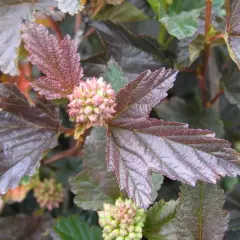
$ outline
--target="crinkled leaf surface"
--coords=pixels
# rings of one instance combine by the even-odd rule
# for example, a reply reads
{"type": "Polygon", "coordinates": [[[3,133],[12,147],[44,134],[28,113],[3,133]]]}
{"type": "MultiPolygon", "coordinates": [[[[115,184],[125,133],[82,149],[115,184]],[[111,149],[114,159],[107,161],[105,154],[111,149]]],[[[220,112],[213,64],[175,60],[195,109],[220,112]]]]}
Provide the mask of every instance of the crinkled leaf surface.
{"type": "Polygon", "coordinates": [[[172,97],[171,99],[164,102],[155,107],[155,109],[159,117],[164,120],[171,121],[188,123],[191,128],[204,128],[209,129],[215,132],[218,138],[219,137],[223,136],[224,132],[224,125],[217,113],[213,108],[203,108],[199,102],[192,100],[191,102],[187,102],[179,97],[172,97]]]}
{"type": "Polygon", "coordinates": [[[240,69],[240,43],[239,39],[240,29],[240,0],[233,0],[232,3],[230,18],[228,21],[225,34],[225,40],[227,44],[229,52],[230,55],[233,60],[238,66],[240,69]]]}
{"type": "Polygon", "coordinates": [[[239,161],[239,154],[234,150],[230,148],[230,142],[223,140],[214,138],[214,133],[209,130],[189,129],[187,125],[182,123],[166,122],[162,120],[149,119],[149,113],[154,106],[167,96],[168,89],[171,88],[175,79],[177,72],[173,70],[166,70],[163,68],[154,72],[147,71],[139,75],[135,80],[130,82],[125,88],[120,90],[117,96],[117,100],[116,115],[110,123],[109,121],[107,155],[108,169],[115,172],[117,178],[121,189],[126,189],[130,198],[133,198],[138,205],[146,208],[151,202],[151,194],[152,188],[148,173],[152,171],[158,172],[171,178],[193,185],[199,180],[216,183],[220,176],[235,176],[240,173],[240,166],[233,164],[239,161]]]}
{"type": "Polygon", "coordinates": [[[226,199],[224,207],[229,213],[230,215],[230,220],[228,225],[228,229],[225,235],[224,240],[232,240],[239,239],[240,237],[240,185],[238,184],[237,184],[234,189],[226,194],[226,199]]]}
{"type": "Polygon", "coordinates": [[[54,0],[58,2],[58,7],[62,12],[72,14],[70,15],[74,15],[74,14],[78,13],[78,11],[83,9],[83,5],[81,4],[82,0],[54,0]]]}
{"type": "Polygon", "coordinates": [[[76,177],[70,178],[70,183],[72,192],[76,194],[74,201],[78,206],[84,209],[98,210],[102,208],[104,202],[113,204],[119,196],[120,192],[116,179],[113,173],[108,172],[106,169],[106,165],[105,161],[106,157],[105,151],[106,145],[106,132],[103,128],[96,127],[92,129],[91,134],[87,138],[84,147],[84,154],[83,158],[84,164],[84,170],[79,174],[76,177]]]}
{"type": "Polygon", "coordinates": [[[132,4],[126,1],[120,5],[112,6],[111,7],[107,6],[93,19],[96,20],[110,20],[116,22],[129,22],[142,21],[148,19],[148,17],[139,9],[132,4]]]}
{"type": "Polygon", "coordinates": [[[0,218],[0,233],[1,239],[6,240],[56,240],[60,240],[50,228],[52,227],[52,222],[44,220],[42,217],[38,217],[22,215],[17,215],[19,216],[4,217],[0,218]]]}
{"type": "Polygon", "coordinates": [[[186,12],[182,12],[179,14],[171,16],[165,16],[161,18],[160,17],[160,22],[165,26],[169,33],[179,39],[181,39],[193,36],[197,31],[198,29],[198,18],[200,15],[200,11],[198,10],[191,10],[193,11],[186,12]]]}
{"type": "Polygon", "coordinates": [[[230,63],[228,67],[228,74],[224,77],[223,77],[225,92],[224,90],[225,95],[229,101],[230,103],[235,104],[240,108],[240,73],[238,68],[232,64],[230,63]]]}
{"type": "MultiPolygon", "coordinates": [[[[171,61],[164,50],[162,46],[160,46],[156,40],[151,37],[142,35],[143,36],[135,36],[128,31],[122,26],[109,21],[101,21],[93,24],[99,34],[104,40],[106,44],[109,56],[112,56],[121,67],[128,78],[130,80],[134,79],[139,74],[147,69],[154,70],[158,69],[161,67],[169,67],[172,65],[171,61]]],[[[91,70],[92,65],[89,65],[87,69],[91,70]]]]}
{"type": "Polygon", "coordinates": [[[104,80],[110,83],[113,89],[114,89],[116,93],[128,83],[128,79],[125,76],[122,69],[117,63],[114,59],[110,59],[110,60],[107,64],[107,68],[104,74],[104,80]]]}
{"type": "Polygon", "coordinates": [[[175,232],[175,228],[174,228],[172,223],[175,217],[176,213],[176,209],[178,201],[174,201],[172,200],[168,202],[161,200],[153,205],[147,212],[146,218],[143,230],[143,235],[149,240],[177,240],[175,232]]]}
{"type": "Polygon", "coordinates": [[[203,183],[199,183],[194,187],[186,185],[181,186],[180,200],[179,204],[177,208],[176,218],[173,223],[177,233],[177,240],[193,240],[197,239],[212,240],[219,240],[223,239],[224,233],[227,229],[228,219],[228,213],[222,209],[224,202],[224,191],[214,184],[203,183]]]}
{"type": "Polygon", "coordinates": [[[0,15],[1,19],[0,24],[0,70],[6,74],[14,75],[18,75],[18,70],[16,62],[17,60],[17,49],[19,46],[21,41],[20,34],[21,25],[23,20],[31,20],[34,10],[38,10],[44,13],[49,12],[48,7],[53,7],[57,4],[52,0],[37,0],[33,1],[25,0],[0,0],[0,15]]]}
{"type": "Polygon", "coordinates": [[[22,37],[25,43],[25,47],[28,51],[29,55],[28,59],[42,71],[46,75],[34,81],[31,84],[37,92],[38,91],[48,99],[53,99],[64,98],[68,95],[72,93],[75,86],[81,81],[82,75],[82,70],[79,63],[80,59],[79,55],[77,52],[77,47],[76,43],[67,36],[62,40],[61,44],[59,44],[55,36],[51,35],[48,31],[44,26],[32,23],[28,23],[23,25],[22,31],[23,31],[22,37]]]}
{"type": "Polygon", "coordinates": [[[102,239],[101,237],[102,233],[100,228],[95,226],[90,226],[83,220],[78,216],[61,217],[57,222],[55,226],[55,230],[59,235],[61,238],[61,240],[98,240],[102,239]]]}
{"type": "Polygon", "coordinates": [[[57,119],[58,115],[58,112],[53,105],[37,100],[36,101],[35,107],[29,105],[27,100],[19,91],[15,85],[9,84],[1,84],[0,87],[0,164],[0,193],[5,193],[8,189],[13,188],[18,184],[23,176],[33,174],[40,161],[44,151],[54,147],[57,145],[57,136],[59,124],[57,119]]]}

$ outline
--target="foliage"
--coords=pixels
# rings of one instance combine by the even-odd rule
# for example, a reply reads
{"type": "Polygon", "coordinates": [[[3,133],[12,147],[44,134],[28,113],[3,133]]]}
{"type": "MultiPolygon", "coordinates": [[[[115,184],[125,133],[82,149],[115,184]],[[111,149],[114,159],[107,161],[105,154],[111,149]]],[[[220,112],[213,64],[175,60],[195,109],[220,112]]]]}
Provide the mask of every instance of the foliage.
{"type": "Polygon", "coordinates": [[[235,239],[239,237],[239,213],[238,198],[240,167],[240,91],[239,76],[240,58],[239,37],[240,1],[206,0],[66,0],[0,0],[0,206],[0,239],[74,239],[105,239],[194,240],[235,239]],[[177,190],[181,183],[180,195],[177,190]]]}

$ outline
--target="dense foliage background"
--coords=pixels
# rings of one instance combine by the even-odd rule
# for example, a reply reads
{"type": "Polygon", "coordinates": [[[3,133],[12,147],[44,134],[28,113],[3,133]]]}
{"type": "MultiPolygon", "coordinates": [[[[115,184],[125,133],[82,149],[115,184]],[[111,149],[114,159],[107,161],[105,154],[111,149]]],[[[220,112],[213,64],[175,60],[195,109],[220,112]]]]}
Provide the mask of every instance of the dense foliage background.
{"type": "Polygon", "coordinates": [[[143,239],[226,240],[240,239],[240,184],[239,180],[240,120],[240,1],[206,0],[80,0],[34,0],[0,0],[0,189],[0,238],[4,240],[59,239],[66,240],[101,239],[102,229],[99,224],[97,211],[102,210],[104,203],[114,204],[116,199],[131,197],[139,207],[146,208],[146,218],[143,230],[143,239]],[[73,139],[79,131],[69,119],[67,105],[69,96],[83,71],[84,79],[103,76],[104,80],[110,83],[117,94],[117,119],[108,122],[108,149],[105,128],[93,127],[84,130],[79,139],[73,139]],[[125,150],[117,156],[114,146],[125,150]],[[140,131],[139,138],[132,135],[136,129],[140,131]],[[217,139],[227,139],[231,144],[232,150],[226,141],[217,139]],[[64,38],[68,33],[73,41],[64,38]],[[54,37],[49,37],[45,26],[54,37]],[[190,129],[185,125],[170,122],[187,123],[190,129]],[[80,66],[76,52],[80,55],[80,66]],[[159,157],[161,164],[155,162],[159,157]],[[215,139],[212,131],[216,133],[215,139]]]}

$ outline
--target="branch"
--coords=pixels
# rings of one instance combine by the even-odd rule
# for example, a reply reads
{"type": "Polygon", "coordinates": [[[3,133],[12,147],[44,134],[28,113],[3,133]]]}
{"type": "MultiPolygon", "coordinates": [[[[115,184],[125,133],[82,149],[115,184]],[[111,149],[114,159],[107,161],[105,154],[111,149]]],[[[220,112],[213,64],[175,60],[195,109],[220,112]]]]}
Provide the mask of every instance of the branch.
{"type": "Polygon", "coordinates": [[[58,40],[60,44],[63,39],[63,36],[61,30],[56,22],[49,16],[47,16],[47,18],[49,22],[51,28],[55,31],[57,39],[58,39],[58,40]]]}
{"type": "Polygon", "coordinates": [[[210,102],[211,106],[215,103],[224,92],[224,89],[221,89],[210,102]]]}
{"type": "Polygon", "coordinates": [[[80,148],[83,144],[83,142],[84,142],[82,138],[79,138],[76,142],[74,146],[74,147],[71,148],[67,150],[53,156],[49,158],[43,160],[42,163],[43,165],[47,165],[55,162],[63,158],[71,156],[75,156],[80,150],[80,148]]]}
{"type": "Polygon", "coordinates": [[[90,128],[86,130],[82,136],[78,139],[73,147],[67,150],[57,154],[49,158],[42,160],[42,164],[44,165],[48,165],[57,161],[63,158],[72,156],[76,156],[82,149],[84,145],[86,137],[89,133],[91,130],[91,128],[90,128]]]}
{"type": "Polygon", "coordinates": [[[206,0],[206,4],[205,23],[205,35],[204,54],[204,59],[202,71],[202,76],[200,79],[200,84],[202,92],[202,96],[204,105],[206,105],[207,101],[207,96],[206,98],[207,90],[206,83],[208,67],[209,56],[210,56],[211,43],[208,42],[208,33],[210,29],[211,19],[212,1],[213,0],[206,0]]]}

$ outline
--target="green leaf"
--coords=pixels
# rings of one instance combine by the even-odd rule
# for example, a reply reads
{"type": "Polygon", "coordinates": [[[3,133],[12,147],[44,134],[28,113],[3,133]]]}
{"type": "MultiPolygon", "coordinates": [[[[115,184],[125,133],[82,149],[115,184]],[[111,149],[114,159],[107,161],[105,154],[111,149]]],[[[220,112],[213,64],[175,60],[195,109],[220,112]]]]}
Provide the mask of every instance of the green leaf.
{"type": "Polygon", "coordinates": [[[194,240],[198,239],[211,240],[220,240],[224,237],[224,233],[227,229],[228,219],[228,213],[222,209],[224,202],[224,191],[215,184],[204,183],[200,182],[194,187],[187,185],[183,185],[180,187],[181,191],[180,196],[180,201],[177,210],[176,217],[173,223],[177,233],[178,240],[194,240]]]}
{"type": "Polygon", "coordinates": [[[172,200],[168,202],[162,200],[152,205],[154,206],[150,208],[147,213],[145,224],[143,230],[143,235],[149,239],[147,240],[177,240],[175,233],[175,230],[172,224],[173,219],[175,218],[176,212],[176,207],[178,202],[172,200]]]}
{"type": "Polygon", "coordinates": [[[116,93],[128,83],[128,79],[125,76],[122,70],[122,69],[117,63],[114,59],[111,59],[107,64],[107,68],[104,75],[104,80],[105,80],[110,83],[113,88],[114,89],[116,93]]]}
{"type": "Polygon", "coordinates": [[[80,207],[84,209],[98,210],[102,208],[103,203],[109,203],[113,204],[120,194],[120,191],[115,177],[113,173],[107,171],[106,166],[106,156],[105,152],[106,144],[105,130],[96,126],[92,130],[90,135],[86,139],[84,147],[84,154],[83,158],[84,164],[84,170],[76,176],[69,179],[72,192],[77,195],[74,199],[75,204],[80,207]]]}
{"type": "Polygon", "coordinates": [[[96,20],[110,20],[116,22],[127,22],[142,21],[148,19],[148,17],[140,10],[132,4],[128,2],[124,2],[123,4],[114,6],[105,6],[105,8],[93,19],[96,20]]]}
{"type": "Polygon", "coordinates": [[[95,226],[90,226],[83,220],[79,218],[81,217],[75,216],[70,216],[66,217],[63,217],[58,220],[55,226],[55,230],[58,234],[60,236],[61,240],[99,240],[103,238],[101,238],[102,232],[101,234],[101,229],[95,226]]]}
{"type": "Polygon", "coordinates": [[[202,35],[197,36],[190,44],[189,47],[189,55],[190,65],[199,57],[201,52],[204,48],[204,36],[202,35]]]}
{"type": "Polygon", "coordinates": [[[204,108],[196,101],[186,102],[182,99],[177,97],[172,97],[171,99],[162,103],[158,105],[155,109],[159,118],[169,121],[181,122],[188,123],[191,128],[204,128],[212,130],[216,133],[218,137],[222,136],[224,132],[224,125],[217,113],[213,108],[204,108]]]}
{"type": "Polygon", "coordinates": [[[153,186],[153,190],[151,195],[152,201],[153,202],[155,201],[158,196],[158,192],[160,189],[162,185],[164,180],[164,176],[158,173],[152,172],[151,177],[152,182],[153,186]]]}
{"type": "Polygon", "coordinates": [[[180,12],[182,13],[176,15],[170,16],[167,15],[161,18],[160,17],[160,22],[165,26],[169,33],[179,39],[181,39],[193,36],[197,31],[198,29],[198,18],[200,15],[200,11],[198,10],[191,10],[193,11],[185,12],[180,12]]]}

